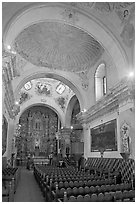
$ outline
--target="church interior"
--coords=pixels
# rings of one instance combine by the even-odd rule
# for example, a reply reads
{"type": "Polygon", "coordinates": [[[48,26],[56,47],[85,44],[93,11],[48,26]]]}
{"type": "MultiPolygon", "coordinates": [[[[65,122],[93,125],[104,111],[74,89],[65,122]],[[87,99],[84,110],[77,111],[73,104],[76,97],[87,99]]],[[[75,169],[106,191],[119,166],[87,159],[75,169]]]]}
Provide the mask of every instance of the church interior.
{"type": "Polygon", "coordinates": [[[2,202],[135,202],[135,2],[2,2],[2,9],[2,202]]]}

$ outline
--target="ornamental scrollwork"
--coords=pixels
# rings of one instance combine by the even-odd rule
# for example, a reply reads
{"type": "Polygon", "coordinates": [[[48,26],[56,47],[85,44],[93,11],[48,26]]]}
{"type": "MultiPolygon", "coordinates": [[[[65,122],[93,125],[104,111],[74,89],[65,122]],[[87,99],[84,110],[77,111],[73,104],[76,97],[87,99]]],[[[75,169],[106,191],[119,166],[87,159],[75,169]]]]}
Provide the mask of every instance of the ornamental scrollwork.
{"type": "Polygon", "coordinates": [[[76,10],[72,8],[65,8],[65,9],[61,14],[64,20],[69,22],[75,24],[75,22],[79,20],[77,14],[76,10]]]}
{"type": "Polygon", "coordinates": [[[66,98],[64,97],[59,97],[55,99],[56,102],[60,107],[64,112],[66,105],[66,98]]]}
{"type": "Polygon", "coordinates": [[[19,104],[21,104],[25,102],[31,98],[32,96],[25,92],[21,92],[19,102],[19,104]]]}
{"type": "Polygon", "coordinates": [[[47,96],[51,96],[51,88],[52,88],[50,84],[45,83],[37,82],[36,87],[36,92],[38,95],[42,95],[43,94],[47,96]]]}
{"type": "Polygon", "coordinates": [[[83,71],[77,74],[79,75],[81,79],[81,83],[82,87],[85,91],[87,91],[89,86],[89,80],[87,76],[87,70],[85,71],[83,71]]]}

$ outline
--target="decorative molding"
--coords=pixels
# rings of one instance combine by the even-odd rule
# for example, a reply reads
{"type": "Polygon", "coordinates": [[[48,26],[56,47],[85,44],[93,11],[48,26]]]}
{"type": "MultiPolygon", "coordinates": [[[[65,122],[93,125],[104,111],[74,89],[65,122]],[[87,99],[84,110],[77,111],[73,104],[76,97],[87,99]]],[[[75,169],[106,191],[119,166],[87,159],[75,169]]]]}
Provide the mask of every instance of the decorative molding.
{"type": "Polygon", "coordinates": [[[66,105],[66,100],[67,102],[66,98],[61,96],[62,97],[55,98],[55,101],[63,111],[65,111],[66,105]]]}
{"type": "Polygon", "coordinates": [[[11,80],[12,80],[14,76],[15,77],[19,76],[19,73],[17,69],[18,65],[18,63],[16,66],[17,60],[17,56],[15,51],[11,51],[11,49],[9,52],[5,51],[4,47],[2,50],[2,62],[3,66],[8,68],[8,70],[12,73],[10,73],[12,76],[11,80]]]}
{"type": "Polygon", "coordinates": [[[85,112],[84,113],[80,112],[77,116],[77,118],[81,124],[90,122],[98,118],[107,114],[109,114],[118,110],[120,105],[123,103],[134,102],[135,98],[135,86],[134,81],[131,81],[127,78],[124,79],[113,87],[114,88],[110,89],[110,93],[105,96],[88,110],[85,112]]]}
{"type": "Polygon", "coordinates": [[[42,98],[41,101],[42,102],[46,103],[47,101],[47,99],[42,98]]]}
{"type": "Polygon", "coordinates": [[[129,23],[125,25],[120,35],[123,40],[124,44],[129,47],[131,47],[133,45],[135,37],[135,30],[133,24],[129,23]]]}
{"type": "Polygon", "coordinates": [[[131,19],[131,15],[135,15],[132,13],[134,13],[135,7],[135,3],[133,2],[97,2],[94,4],[94,8],[98,11],[106,14],[107,13],[112,13],[110,12],[115,11],[118,16],[120,19],[122,23],[128,22],[126,21],[129,20],[130,17],[131,19]]]}
{"type": "Polygon", "coordinates": [[[72,24],[75,24],[79,19],[78,18],[78,14],[75,9],[71,7],[72,8],[65,8],[65,9],[61,14],[63,18],[63,20],[64,20],[72,24]]]}
{"type": "Polygon", "coordinates": [[[35,89],[37,94],[40,95],[52,96],[51,90],[52,92],[52,86],[51,85],[47,83],[37,82],[36,87],[35,89]]]}
{"type": "Polygon", "coordinates": [[[80,76],[81,80],[81,84],[83,89],[86,91],[88,90],[89,82],[89,80],[87,76],[88,71],[86,70],[87,71],[83,71],[77,74],[80,76]]]}
{"type": "Polygon", "coordinates": [[[72,6],[76,6],[83,9],[88,9],[88,10],[92,9],[94,4],[96,3],[93,2],[74,2],[73,1],[72,6]],[[73,4],[74,3],[76,4],[73,4]]]}
{"type": "Polygon", "coordinates": [[[33,96],[31,95],[26,92],[21,92],[20,95],[19,104],[22,104],[27,101],[33,96]]]}
{"type": "Polygon", "coordinates": [[[96,2],[94,8],[98,11],[107,13],[112,11],[113,9],[113,5],[111,3],[107,2],[96,2]]]}
{"type": "Polygon", "coordinates": [[[19,55],[26,60],[37,66],[47,67],[51,69],[58,69],[68,71],[79,72],[88,67],[87,65],[91,64],[94,65],[100,58],[104,51],[104,49],[99,42],[86,32],[76,27],[67,24],[56,22],[39,22],[41,23],[34,24],[28,27],[21,32],[16,38],[14,44],[14,48],[19,55]]]}
{"type": "Polygon", "coordinates": [[[23,72],[23,69],[27,63],[28,63],[26,59],[25,59],[19,54],[17,54],[16,57],[16,71],[19,76],[19,74],[22,70],[23,72]]]}
{"type": "Polygon", "coordinates": [[[134,17],[135,13],[135,3],[133,2],[118,2],[116,3],[115,1],[114,6],[114,8],[116,13],[121,21],[122,24],[126,24],[134,17]]]}

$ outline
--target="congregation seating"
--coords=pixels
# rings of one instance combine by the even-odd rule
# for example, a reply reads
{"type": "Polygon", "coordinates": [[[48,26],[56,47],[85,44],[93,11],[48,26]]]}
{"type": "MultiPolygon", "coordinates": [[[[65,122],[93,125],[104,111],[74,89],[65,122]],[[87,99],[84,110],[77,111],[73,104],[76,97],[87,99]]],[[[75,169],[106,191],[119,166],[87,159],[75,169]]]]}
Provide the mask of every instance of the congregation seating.
{"type": "MultiPolygon", "coordinates": [[[[45,201],[56,202],[110,202],[114,201],[131,202],[135,201],[135,191],[134,186],[130,179],[122,180],[122,183],[116,184],[115,176],[115,172],[113,171],[110,177],[110,167],[104,177],[96,171],[91,171],[93,168],[88,159],[87,163],[89,163],[88,169],[89,171],[78,171],[74,168],[61,168],[53,166],[35,165],[34,170],[34,175],[40,187],[44,197],[45,197],[45,201]]],[[[114,166],[117,171],[116,165],[114,166]]],[[[91,162],[93,162],[92,160],[91,158],[91,162]]],[[[111,163],[109,160],[109,164],[111,163]]],[[[114,165],[114,160],[113,163],[114,165]]]]}
{"type": "Polygon", "coordinates": [[[10,167],[8,168],[4,168],[2,171],[2,201],[5,202],[12,202],[14,198],[14,195],[16,191],[20,175],[20,169],[18,168],[14,168],[10,167]]]}

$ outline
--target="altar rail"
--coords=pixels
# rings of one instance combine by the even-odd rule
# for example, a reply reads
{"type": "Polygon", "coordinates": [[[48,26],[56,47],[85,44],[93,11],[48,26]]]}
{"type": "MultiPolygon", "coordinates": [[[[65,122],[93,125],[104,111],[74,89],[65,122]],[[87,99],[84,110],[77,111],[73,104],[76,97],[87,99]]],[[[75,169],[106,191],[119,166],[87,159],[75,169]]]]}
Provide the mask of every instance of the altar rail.
{"type": "Polygon", "coordinates": [[[33,159],[33,163],[36,164],[45,164],[45,165],[49,164],[49,159],[40,157],[36,157],[33,159]]]}

